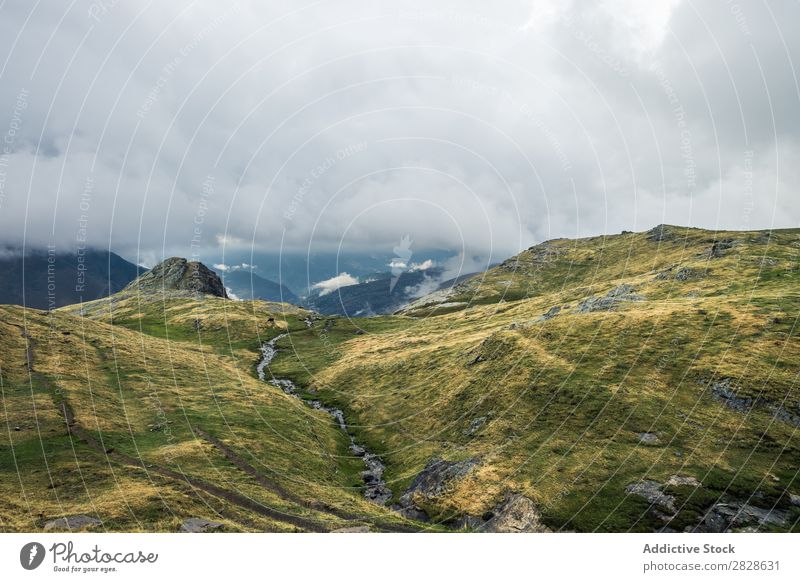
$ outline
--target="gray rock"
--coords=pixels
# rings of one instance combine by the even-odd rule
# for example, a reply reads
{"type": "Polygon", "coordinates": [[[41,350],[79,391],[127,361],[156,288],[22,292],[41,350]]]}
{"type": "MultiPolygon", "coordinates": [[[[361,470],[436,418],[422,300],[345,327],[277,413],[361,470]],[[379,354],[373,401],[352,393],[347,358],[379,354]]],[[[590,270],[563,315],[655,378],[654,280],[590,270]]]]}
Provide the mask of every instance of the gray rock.
{"type": "Polygon", "coordinates": [[[798,507],[800,507],[800,495],[793,494],[789,494],[789,498],[791,505],[798,507]]]}
{"type": "Polygon", "coordinates": [[[683,282],[702,279],[707,275],[708,271],[689,267],[680,267],[676,269],[673,267],[659,273],[656,277],[656,280],[673,280],[683,282]]]}
{"type": "Polygon", "coordinates": [[[775,509],[769,510],[756,507],[745,503],[734,502],[732,503],[717,503],[708,511],[703,521],[706,531],[713,533],[727,532],[734,528],[742,528],[750,526],[763,526],[768,525],[785,526],[788,520],[787,512],[775,509]]]}
{"type": "Polygon", "coordinates": [[[204,533],[223,529],[224,525],[221,523],[203,519],[201,518],[188,518],[181,525],[180,531],[184,533],[204,533]]]}
{"type": "Polygon", "coordinates": [[[739,241],[731,239],[725,239],[713,242],[711,249],[709,251],[709,258],[719,258],[724,256],[728,250],[739,244],[739,241]]]}
{"type": "Polygon", "coordinates": [[[485,524],[480,527],[481,531],[493,533],[539,533],[552,531],[541,522],[541,513],[533,501],[526,497],[515,493],[507,493],[503,502],[494,510],[493,515],[485,524]]]}
{"type": "Polygon", "coordinates": [[[420,500],[425,501],[446,495],[456,482],[464,478],[478,463],[478,459],[470,459],[454,462],[435,458],[430,460],[423,470],[415,477],[410,486],[399,499],[399,508],[410,510],[412,514],[421,510],[415,501],[420,500]]]}
{"type": "Polygon", "coordinates": [[[676,511],[674,504],[675,500],[674,496],[668,495],[661,491],[662,485],[656,481],[650,480],[646,480],[631,484],[626,487],[626,493],[642,497],[651,504],[672,514],[676,511]]]}
{"type": "Polygon", "coordinates": [[[673,241],[678,238],[674,230],[670,225],[662,224],[655,227],[646,233],[646,238],[652,242],[673,241]]]}
{"type": "Polygon", "coordinates": [[[620,304],[624,302],[644,301],[646,297],[633,293],[634,289],[631,285],[623,284],[612,289],[604,297],[590,296],[579,303],[575,310],[578,313],[585,313],[614,310],[620,304]]]}
{"type": "Polygon", "coordinates": [[[430,521],[428,515],[422,510],[412,505],[402,505],[398,504],[390,507],[402,516],[408,519],[424,522],[430,521]]]}
{"type": "Polygon", "coordinates": [[[655,433],[645,432],[637,433],[638,438],[640,443],[650,445],[655,445],[660,443],[660,439],[658,437],[655,433]]]}
{"type": "Polygon", "coordinates": [[[130,283],[125,289],[147,293],[160,293],[174,291],[184,291],[196,294],[211,295],[227,299],[227,294],[224,286],[218,275],[199,262],[189,261],[185,258],[173,257],[165,260],[130,283]]]}
{"type": "Polygon", "coordinates": [[[541,322],[549,320],[556,316],[561,310],[561,306],[553,306],[544,314],[537,318],[536,322],[541,322]]]}
{"type": "Polygon", "coordinates": [[[44,526],[44,531],[77,531],[89,527],[102,525],[102,521],[96,518],[84,515],[75,515],[61,518],[47,522],[44,526]]]}
{"type": "Polygon", "coordinates": [[[682,486],[701,487],[701,483],[693,476],[683,476],[673,475],[666,481],[665,485],[670,486],[682,486]]]}
{"type": "Polygon", "coordinates": [[[711,390],[714,397],[728,407],[737,412],[745,414],[755,408],[759,408],[769,410],[777,420],[791,424],[796,427],[800,427],[800,410],[796,412],[762,397],[755,397],[739,396],[737,393],[738,387],[734,386],[733,380],[729,378],[724,378],[711,384],[711,390]]]}
{"type": "Polygon", "coordinates": [[[467,429],[463,431],[463,434],[467,436],[472,436],[485,425],[488,420],[488,416],[483,416],[472,420],[472,421],[467,429]]]}
{"type": "Polygon", "coordinates": [[[726,378],[719,381],[712,383],[711,388],[712,393],[718,400],[722,402],[728,407],[740,413],[747,413],[752,409],[755,403],[755,399],[747,397],[738,396],[734,390],[733,382],[730,378],[726,378]]]}

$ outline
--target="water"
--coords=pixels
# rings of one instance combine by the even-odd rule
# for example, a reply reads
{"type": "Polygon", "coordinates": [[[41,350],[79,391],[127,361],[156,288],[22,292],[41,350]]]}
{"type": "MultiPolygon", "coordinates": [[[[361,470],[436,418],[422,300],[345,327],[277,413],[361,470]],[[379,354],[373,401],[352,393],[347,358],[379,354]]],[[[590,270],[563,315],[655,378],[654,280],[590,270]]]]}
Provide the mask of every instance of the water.
{"type": "Polygon", "coordinates": [[[327,407],[317,400],[305,400],[299,394],[296,386],[291,380],[272,377],[267,381],[267,374],[269,366],[278,353],[276,345],[279,340],[290,334],[284,333],[263,344],[261,348],[262,358],[257,367],[258,378],[279,388],[286,394],[297,398],[317,410],[324,411],[333,417],[338,426],[348,437],[350,442],[349,449],[356,456],[361,458],[365,466],[365,470],[361,474],[364,485],[364,495],[368,500],[384,506],[392,496],[392,492],[387,486],[384,479],[385,466],[377,455],[370,452],[356,442],[354,436],[349,433],[347,424],[342,409],[327,407]]]}

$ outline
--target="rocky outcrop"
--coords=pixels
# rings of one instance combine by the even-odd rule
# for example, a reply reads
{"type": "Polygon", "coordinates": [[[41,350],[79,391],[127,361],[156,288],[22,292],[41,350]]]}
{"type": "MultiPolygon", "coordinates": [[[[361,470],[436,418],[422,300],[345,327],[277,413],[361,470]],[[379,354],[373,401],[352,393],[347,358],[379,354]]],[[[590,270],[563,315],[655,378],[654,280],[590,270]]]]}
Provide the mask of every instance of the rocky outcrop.
{"type": "Polygon", "coordinates": [[[697,487],[701,487],[701,483],[693,476],[685,476],[673,475],[665,482],[665,486],[680,487],[680,486],[697,487]]]}
{"type": "Polygon", "coordinates": [[[704,269],[698,269],[690,267],[671,267],[657,274],[655,279],[660,281],[671,280],[682,282],[693,281],[703,279],[708,275],[708,271],[704,269]]]}
{"type": "Polygon", "coordinates": [[[478,530],[491,533],[539,533],[552,531],[543,524],[541,512],[533,501],[522,495],[508,492],[501,504],[493,511],[491,516],[478,530]]]}
{"type": "Polygon", "coordinates": [[[49,521],[44,525],[44,531],[48,532],[53,531],[76,531],[95,526],[102,526],[102,520],[85,515],[74,515],[60,518],[55,520],[49,521]]]}
{"type": "Polygon", "coordinates": [[[631,495],[636,495],[643,498],[652,505],[671,514],[676,512],[674,496],[666,494],[661,490],[662,486],[659,482],[652,480],[644,480],[639,482],[628,485],[625,491],[631,495]]]}
{"type": "Polygon", "coordinates": [[[174,291],[180,291],[203,295],[210,295],[224,298],[228,297],[224,286],[218,275],[200,262],[190,261],[184,258],[173,257],[165,260],[157,265],[151,270],[142,275],[128,285],[125,290],[137,291],[147,293],[160,293],[174,291]]]}
{"type": "Polygon", "coordinates": [[[561,310],[561,306],[553,306],[545,313],[537,318],[536,322],[543,322],[551,319],[557,315],[561,310]]]}
{"type": "Polygon", "coordinates": [[[708,253],[709,258],[720,258],[724,256],[728,250],[739,244],[739,241],[732,239],[724,239],[713,242],[713,243],[708,253]]]}
{"type": "Polygon", "coordinates": [[[472,436],[477,432],[485,425],[488,420],[488,416],[481,416],[471,421],[469,427],[462,432],[466,436],[472,436]]]}
{"type": "Polygon", "coordinates": [[[603,297],[591,296],[579,303],[575,310],[578,313],[586,313],[602,311],[612,311],[622,303],[638,301],[644,301],[645,297],[634,293],[634,287],[628,284],[624,284],[616,287],[611,290],[603,297]]]}
{"type": "Polygon", "coordinates": [[[655,433],[645,432],[640,433],[636,433],[640,443],[648,445],[656,445],[660,443],[660,439],[658,437],[655,433]]]}
{"type": "Polygon", "coordinates": [[[770,411],[777,420],[791,424],[796,427],[800,427],[800,410],[796,412],[761,396],[753,397],[739,395],[739,389],[731,378],[724,378],[710,383],[711,392],[714,398],[729,408],[741,414],[747,414],[757,407],[770,411]]]}
{"type": "Polygon", "coordinates": [[[678,239],[678,236],[675,231],[675,227],[665,224],[661,224],[646,232],[646,237],[648,241],[655,242],[674,241],[678,239]]]}
{"type": "Polygon", "coordinates": [[[452,484],[466,476],[478,463],[477,458],[454,462],[446,461],[439,459],[432,459],[426,466],[415,478],[403,497],[409,497],[415,495],[419,495],[425,498],[435,498],[444,495],[452,484]]]}
{"type": "Polygon", "coordinates": [[[763,509],[746,503],[732,502],[730,503],[718,503],[712,506],[703,519],[701,530],[712,533],[719,533],[728,532],[734,529],[743,528],[751,526],[775,526],[782,527],[787,524],[789,517],[787,512],[776,509],[763,509]]]}
{"type": "Polygon", "coordinates": [[[223,524],[218,522],[207,520],[200,518],[188,518],[181,524],[180,532],[187,533],[203,533],[221,530],[224,528],[223,524]]]}
{"type": "Polygon", "coordinates": [[[416,476],[409,487],[400,498],[399,504],[392,507],[408,518],[426,520],[427,516],[419,504],[427,502],[446,495],[457,482],[465,477],[478,463],[478,459],[470,459],[454,462],[435,458],[430,460],[423,470],[416,476]]]}

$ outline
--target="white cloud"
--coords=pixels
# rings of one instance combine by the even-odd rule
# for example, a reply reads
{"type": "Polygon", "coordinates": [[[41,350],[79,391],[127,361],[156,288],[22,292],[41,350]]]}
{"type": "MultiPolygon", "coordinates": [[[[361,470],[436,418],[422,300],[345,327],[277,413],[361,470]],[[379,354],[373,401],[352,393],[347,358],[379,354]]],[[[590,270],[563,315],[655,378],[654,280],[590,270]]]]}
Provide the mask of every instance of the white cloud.
{"type": "Polygon", "coordinates": [[[337,276],[327,280],[319,282],[313,285],[311,289],[320,290],[319,296],[323,296],[335,291],[343,287],[359,284],[358,278],[352,276],[345,271],[337,276]]]}
{"type": "Polygon", "coordinates": [[[224,272],[232,272],[242,270],[249,270],[256,269],[257,266],[242,262],[241,264],[233,265],[228,265],[224,263],[216,263],[212,265],[214,269],[224,272]]]}
{"type": "Polygon", "coordinates": [[[439,287],[442,281],[437,277],[430,277],[426,276],[421,282],[413,286],[407,286],[403,289],[406,295],[411,298],[418,298],[436,291],[439,287]]]}
{"type": "Polygon", "coordinates": [[[428,259],[420,263],[412,263],[409,268],[409,271],[413,272],[416,271],[423,271],[428,270],[434,267],[436,265],[432,259],[428,259]]]}

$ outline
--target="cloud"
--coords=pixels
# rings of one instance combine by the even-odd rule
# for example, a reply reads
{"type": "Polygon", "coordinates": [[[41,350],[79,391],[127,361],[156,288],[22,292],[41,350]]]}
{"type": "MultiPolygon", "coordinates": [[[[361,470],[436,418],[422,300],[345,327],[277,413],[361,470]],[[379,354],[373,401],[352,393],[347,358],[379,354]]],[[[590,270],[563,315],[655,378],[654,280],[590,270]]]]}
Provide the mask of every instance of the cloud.
{"type": "Polygon", "coordinates": [[[411,298],[418,298],[430,294],[438,289],[442,281],[440,277],[433,277],[425,276],[421,282],[413,286],[406,286],[404,289],[404,293],[411,298]]]}
{"type": "Polygon", "coordinates": [[[359,283],[358,278],[353,277],[346,272],[342,272],[337,276],[324,281],[322,281],[312,285],[312,289],[320,291],[319,295],[323,296],[335,291],[343,287],[355,285],[359,283]]]}
{"type": "Polygon", "coordinates": [[[436,265],[432,259],[428,259],[420,263],[412,263],[408,269],[408,270],[413,272],[416,271],[423,271],[428,270],[434,267],[436,265]]]}
{"type": "Polygon", "coordinates": [[[233,272],[241,270],[250,270],[257,269],[257,266],[244,262],[236,265],[230,265],[223,263],[216,263],[212,265],[214,269],[219,271],[226,272],[233,272]]]}
{"type": "Polygon", "coordinates": [[[45,11],[21,2],[0,7],[0,48],[6,56],[0,88],[0,245],[112,248],[134,261],[150,264],[173,254],[221,257],[228,251],[390,250],[406,235],[417,248],[444,249],[492,263],[544,239],[644,229],[663,221],[714,228],[758,228],[794,226],[800,222],[800,198],[796,194],[797,155],[800,148],[800,93],[794,72],[800,41],[791,24],[800,20],[800,3],[730,4],[621,0],[555,2],[448,0],[438,3],[345,0],[305,6],[294,2],[236,3],[222,10],[215,2],[186,0],[155,8],[118,2],[99,13],[85,0],[45,11]]]}

